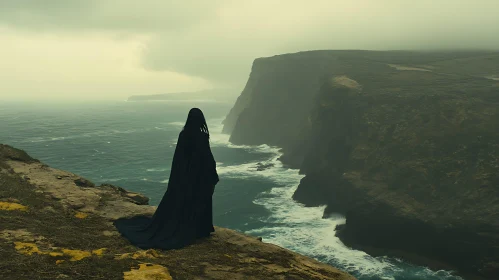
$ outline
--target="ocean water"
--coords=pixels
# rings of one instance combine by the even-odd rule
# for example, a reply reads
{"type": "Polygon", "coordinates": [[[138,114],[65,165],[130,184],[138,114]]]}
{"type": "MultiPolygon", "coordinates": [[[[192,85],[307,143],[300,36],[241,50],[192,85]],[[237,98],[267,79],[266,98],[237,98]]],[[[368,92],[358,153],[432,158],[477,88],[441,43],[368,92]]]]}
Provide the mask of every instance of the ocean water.
{"type": "Polygon", "coordinates": [[[178,135],[186,119],[190,107],[200,107],[206,115],[211,135],[211,147],[216,160],[220,180],[213,197],[214,225],[242,231],[253,236],[262,236],[264,241],[290,249],[347,271],[362,280],[380,279],[423,280],[444,279],[453,280],[462,279],[447,271],[433,271],[427,268],[410,264],[394,258],[384,257],[373,257],[363,252],[346,247],[335,235],[335,225],[345,223],[345,218],[339,215],[326,219],[321,219],[324,207],[306,207],[290,199],[303,175],[299,175],[297,170],[284,168],[277,159],[280,155],[278,148],[265,145],[257,146],[241,146],[230,144],[228,135],[221,134],[222,127],[221,122],[233,105],[226,103],[204,102],[119,102],[86,103],[0,103],[0,142],[25,150],[32,156],[54,167],[76,173],[98,184],[109,183],[150,196],[150,204],[157,206],[167,188],[170,167],[178,135]],[[274,167],[261,171],[256,171],[256,163],[273,163],[274,167]]]}

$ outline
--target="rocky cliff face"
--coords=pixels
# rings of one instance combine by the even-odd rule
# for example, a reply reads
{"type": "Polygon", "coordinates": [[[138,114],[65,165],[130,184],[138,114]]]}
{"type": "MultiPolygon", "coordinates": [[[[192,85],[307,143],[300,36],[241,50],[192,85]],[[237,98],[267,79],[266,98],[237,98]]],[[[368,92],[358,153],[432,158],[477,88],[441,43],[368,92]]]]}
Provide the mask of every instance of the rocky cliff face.
{"type": "Polygon", "coordinates": [[[235,111],[228,115],[226,124],[234,123],[230,140],[239,144],[270,144],[282,147],[284,152],[282,160],[306,175],[292,198],[309,205],[327,205],[324,215],[334,212],[346,214],[347,224],[338,229],[338,234],[346,244],[363,249],[373,254],[386,254],[404,257],[408,260],[438,268],[455,268],[465,276],[498,279],[499,273],[499,82],[490,78],[499,75],[499,53],[444,52],[436,53],[340,51],[321,51],[285,55],[256,60],[247,87],[243,92],[246,102],[238,100],[235,111]]]}
{"type": "Polygon", "coordinates": [[[224,122],[224,131],[231,134],[231,142],[235,143],[256,144],[270,144],[285,147],[293,140],[297,138],[297,128],[303,126],[306,121],[306,117],[313,104],[313,96],[319,88],[321,76],[335,66],[322,58],[328,56],[328,52],[322,52],[317,56],[313,56],[312,64],[307,54],[288,57],[282,57],[278,56],[266,59],[256,59],[246,86],[224,122]],[[260,121],[277,120],[264,125],[260,121]],[[274,133],[276,128],[281,133],[274,133]]]}
{"type": "Polygon", "coordinates": [[[155,213],[155,207],[147,205],[148,199],[142,195],[111,185],[97,185],[79,176],[65,171],[52,168],[32,158],[24,152],[5,145],[0,145],[0,279],[123,279],[127,280],[168,279],[335,279],[347,280],[355,278],[330,266],[250,236],[228,229],[217,227],[211,236],[179,250],[140,250],[121,237],[112,224],[113,220],[121,217],[155,213]]]}

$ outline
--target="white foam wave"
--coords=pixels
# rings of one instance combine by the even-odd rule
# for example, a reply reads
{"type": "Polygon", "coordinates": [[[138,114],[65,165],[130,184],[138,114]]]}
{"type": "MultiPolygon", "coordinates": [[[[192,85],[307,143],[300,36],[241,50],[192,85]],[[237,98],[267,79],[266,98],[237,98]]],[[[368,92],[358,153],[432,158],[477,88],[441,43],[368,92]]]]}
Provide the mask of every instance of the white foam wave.
{"type": "Polygon", "coordinates": [[[261,171],[256,171],[256,162],[250,162],[238,165],[226,166],[217,163],[217,170],[220,176],[235,178],[263,177],[276,183],[281,186],[262,193],[253,203],[261,205],[270,210],[271,214],[266,221],[267,227],[252,230],[247,233],[264,237],[266,242],[276,244],[286,248],[289,248],[304,254],[325,260],[340,263],[346,268],[358,270],[362,269],[364,273],[371,275],[381,273],[389,264],[381,262],[363,252],[349,249],[335,236],[335,226],[346,222],[341,216],[334,219],[321,219],[326,206],[316,207],[304,207],[304,205],[293,200],[292,196],[304,175],[300,175],[297,170],[285,168],[278,159],[281,155],[279,148],[266,145],[255,146],[233,145],[228,142],[229,137],[220,133],[221,127],[212,125],[212,143],[220,145],[224,145],[228,147],[249,149],[255,152],[270,153],[270,159],[260,163],[265,165],[272,164],[274,165],[261,171]]]}
{"type": "Polygon", "coordinates": [[[292,196],[298,185],[295,180],[294,184],[272,189],[264,193],[253,202],[256,204],[261,205],[268,209],[273,214],[265,221],[267,224],[266,228],[257,229],[247,232],[251,234],[264,236],[265,241],[275,244],[330,263],[334,262],[349,271],[354,271],[362,275],[370,276],[379,275],[377,276],[385,275],[387,270],[397,270],[396,266],[390,262],[372,257],[364,252],[347,248],[335,235],[335,227],[346,222],[345,218],[339,215],[326,219],[322,218],[323,213],[326,206],[312,207],[307,207],[293,200],[292,196]]]}
{"type": "Polygon", "coordinates": [[[128,178],[108,178],[104,179],[100,179],[100,181],[105,182],[115,182],[119,181],[128,180],[128,178]]]}
{"type": "MultiPolygon", "coordinates": [[[[230,178],[245,178],[256,177],[265,178],[280,185],[282,185],[299,182],[303,176],[297,174],[297,171],[290,169],[286,169],[282,167],[282,163],[278,159],[280,154],[274,155],[270,159],[263,161],[254,161],[237,165],[225,165],[222,163],[217,163],[217,171],[219,175],[230,178]],[[262,170],[258,171],[258,164],[271,165],[262,170]]],[[[258,151],[257,146],[254,151],[258,151]]]]}
{"type": "Polygon", "coordinates": [[[485,76],[485,78],[493,80],[499,81],[499,76],[485,76]]]}
{"type": "Polygon", "coordinates": [[[169,122],[168,125],[177,126],[184,126],[184,123],[182,122],[169,122]]]}
{"type": "Polygon", "coordinates": [[[145,172],[163,172],[170,171],[170,169],[166,168],[150,168],[145,170],[147,171],[145,172]]]}
{"type": "Polygon", "coordinates": [[[116,130],[116,129],[96,131],[85,133],[72,135],[53,137],[35,137],[29,138],[21,142],[27,142],[34,143],[43,142],[60,141],[74,139],[78,138],[99,137],[110,136],[118,134],[128,134],[142,132],[149,131],[153,129],[161,129],[160,128],[153,128],[132,129],[126,130],[116,130]]]}
{"type": "MultiPolygon", "coordinates": [[[[109,183],[121,181],[128,181],[137,180],[137,178],[103,178],[105,179],[101,179],[98,181],[105,183],[109,183]]],[[[169,179],[165,179],[160,181],[152,180],[148,178],[142,177],[144,178],[138,178],[138,180],[146,182],[154,183],[167,184],[169,181],[169,179]]]]}
{"type": "Polygon", "coordinates": [[[256,146],[246,145],[236,145],[229,142],[230,135],[222,133],[223,126],[222,122],[224,118],[217,118],[219,119],[208,120],[207,122],[210,128],[210,141],[213,146],[222,146],[232,148],[246,149],[250,152],[267,153],[275,155],[279,152],[280,148],[270,146],[266,144],[256,146]]]}

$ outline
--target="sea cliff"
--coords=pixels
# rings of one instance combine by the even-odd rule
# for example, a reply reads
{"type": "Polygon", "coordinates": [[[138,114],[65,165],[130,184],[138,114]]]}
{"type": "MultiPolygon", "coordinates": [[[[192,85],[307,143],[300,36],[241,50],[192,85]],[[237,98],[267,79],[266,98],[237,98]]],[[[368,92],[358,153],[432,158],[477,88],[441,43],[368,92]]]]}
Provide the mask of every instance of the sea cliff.
{"type": "Polygon", "coordinates": [[[152,215],[156,208],[148,204],[148,198],[138,193],[130,192],[120,187],[111,185],[96,185],[90,181],[70,172],[52,168],[28,155],[23,151],[0,143],[0,279],[123,279],[127,280],[166,279],[333,279],[344,280],[356,278],[331,266],[253,237],[233,230],[217,227],[212,235],[182,249],[165,251],[161,250],[140,250],[121,237],[112,224],[115,219],[137,215],[152,215]]]}
{"type": "Polygon", "coordinates": [[[499,52],[310,51],[256,59],[246,86],[224,122],[224,131],[231,134],[230,141],[237,144],[267,144],[281,147],[283,152],[282,161],[305,175],[292,198],[309,206],[327,205],[324,216],[334,213],[346,214],[346,225],[337,228],[337,235],[348,245],[375,255],[392,255],[437,269],[455,269],[467,279],[499,279],[499,82],[494,77],[499,76],[499,52]]]}

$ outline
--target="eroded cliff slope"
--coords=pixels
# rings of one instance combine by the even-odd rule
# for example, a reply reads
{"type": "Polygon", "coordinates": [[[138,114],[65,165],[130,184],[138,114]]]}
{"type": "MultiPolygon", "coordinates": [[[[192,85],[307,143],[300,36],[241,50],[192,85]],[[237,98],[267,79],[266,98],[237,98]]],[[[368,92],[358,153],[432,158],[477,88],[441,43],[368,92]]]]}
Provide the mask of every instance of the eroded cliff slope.
{"type": "Polygon", "coordinates": [[[338,230],[339,237],[349,245],[363,249],[373,254],[386,254],[404,257],[408,260],[438,268],[453,268],[470,277],[499,278],[499,52],[425,52],[317,51],[283,55],[255,60],[249,82],[225,122],[232,142],[240,144],[268,144],[283,147],[282,161],[306,174],[293,198],[308,205],[328,205],[324,215],[334,212],[346,214],[347,224],[338,230]]]}

